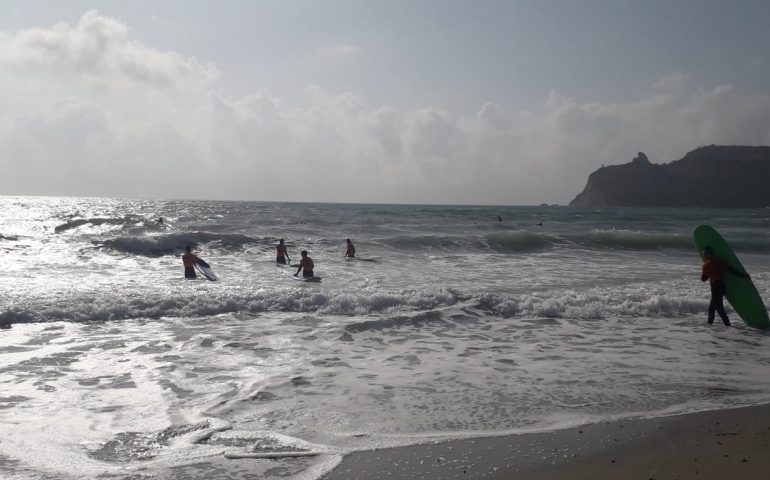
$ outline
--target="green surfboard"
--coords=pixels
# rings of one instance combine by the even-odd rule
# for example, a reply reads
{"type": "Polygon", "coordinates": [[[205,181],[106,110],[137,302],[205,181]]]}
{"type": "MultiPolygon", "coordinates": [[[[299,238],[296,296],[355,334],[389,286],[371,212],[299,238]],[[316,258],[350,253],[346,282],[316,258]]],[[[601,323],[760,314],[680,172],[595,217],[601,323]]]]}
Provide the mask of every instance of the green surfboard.
{"type": "MultiPolygon", "coordinates": [[[[756,288],[750,278],[746,278],[728,273],[724,280],[726,292],[725,296],[738,315],[750,326],[764,330],[770,326],[770,321],[767,310],[756,288]]],[[[716,230],[707,225],[699,225],[693,232],[693,239],[698,253],[703,261],[703,249],[708,246],[712,248],[716,256],[722,258],[735,270],[745,273],[748,273],[728,244],[716,230]]]]}

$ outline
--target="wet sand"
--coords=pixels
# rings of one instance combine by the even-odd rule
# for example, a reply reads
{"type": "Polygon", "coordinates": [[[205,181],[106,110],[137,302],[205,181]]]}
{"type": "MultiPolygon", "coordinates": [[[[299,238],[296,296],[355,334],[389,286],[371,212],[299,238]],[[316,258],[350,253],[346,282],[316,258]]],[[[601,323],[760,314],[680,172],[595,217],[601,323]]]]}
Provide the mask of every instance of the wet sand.
{"type": "Polygon", "coordinates": [[[680,479],[720,479],[733,478],[747,480],[770,478],[770,405],[673,416],[647,420],[627,420],[595,424],[554,432],[459,440],[440,443],[356,453],[348,456],[323,480],[396,479],[490,479],[494,480],[597,479],[680,479]]]}

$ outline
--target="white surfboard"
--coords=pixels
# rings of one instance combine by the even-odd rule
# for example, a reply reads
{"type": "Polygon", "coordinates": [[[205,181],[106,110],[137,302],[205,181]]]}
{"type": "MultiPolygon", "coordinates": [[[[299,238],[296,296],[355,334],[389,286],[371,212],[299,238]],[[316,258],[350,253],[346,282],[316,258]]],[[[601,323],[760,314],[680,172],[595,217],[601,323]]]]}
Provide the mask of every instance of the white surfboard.
{"type": "Polygon", "coordinates": [[[310,277],[292,276],[292,279],[296,281],[304,282],[317,283],[321,282],[321,277],[316,276],[310,277]]]}
{"type": "Polygon", "coordinates": [[[370,258],[354,257],[345,257],[346,260],[354,261],[373,262],[377,262],[379,261],[379,257],[370,258]]]}
{"type": "Polygon", "coordinates": [[[209,264],[202,260],[199,260],[195,265],[202,275],[208,280],[213,281],[217,281],[218,279],[217,275],[211,269],[209,264]]]}

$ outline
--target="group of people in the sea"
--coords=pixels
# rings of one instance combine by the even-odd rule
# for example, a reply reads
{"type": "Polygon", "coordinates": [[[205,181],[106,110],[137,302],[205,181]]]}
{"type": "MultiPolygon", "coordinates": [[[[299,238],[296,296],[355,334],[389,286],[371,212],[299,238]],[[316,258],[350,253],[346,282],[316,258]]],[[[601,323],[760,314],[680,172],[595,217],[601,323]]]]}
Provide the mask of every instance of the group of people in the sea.
{"type": "MultiPolygon", "coordinates": [[[[750,276],[730,266],[727,261],[715,255],[712,247],[704,247],[703,254],[704,262],[702,266],[701,281],[709,280],[711,289],[711,298],[709,303],[707,320],[708,324],[713,324],[716,313],[720,318],[728,328],[731,324],[724,307],[724,298],[726,291],[724,280],[728,273],[741,277],[750,278],[750,276]]],[[[182,258],[186,278],[193,279],[197,278],[194,265],[202,260],[192,253],[192,246],[187,246],[182,258]]],[[[301,271],[304,278],[314,277],[314,263],[306,250],[302,250],[300,263],[296,265],[298,269],[294,276],[298,276],[301,271]]],[[[285,265],[291,262],[284,239],[280,239],[276,247],[276,263],[285,265]]],[[[346,258],[354,258],[356,249],[349,237],[346,241],[346,258]]]]}
{"type": "MultiPolygon", "coordinates": [[[[200,263],[201,259],[192,253],[192,247],[188,245],[185,249],[185,253],[181,256],[185,271],[185,278],[192,279],[198,278],[194,268],[196,263],[200,263]]],[[[298,276],[301,271],[304,278],[314,277],[314,263],[305,249],[300,252],[301,258],[300,262],[296,265],[298,268],[294,276],[298,276]]],[[[285,265],[291,262],[284,239],[280,239],[276,249],[276,263],[285,265]]],[[[345,258],[355,258],[355,247],[349,237],[346,241],[346,249],[345,258]]]]}
{"type": "MultiPolygon", "coordinates": [[[[308,252],[306,250],[302,250],[300,263],[297,265],[298,269],[294,276],[298,276],[299,272],[303,271],[303,277],[314,277],[314,261],[308,256],[308,252]]],[[[276,247],[276,263],[281,264],[287,264],[287,260],[290,264],[290,259],[287,248],[284,243],[284,239],[280,239],[279,243],[276,247]]]]}

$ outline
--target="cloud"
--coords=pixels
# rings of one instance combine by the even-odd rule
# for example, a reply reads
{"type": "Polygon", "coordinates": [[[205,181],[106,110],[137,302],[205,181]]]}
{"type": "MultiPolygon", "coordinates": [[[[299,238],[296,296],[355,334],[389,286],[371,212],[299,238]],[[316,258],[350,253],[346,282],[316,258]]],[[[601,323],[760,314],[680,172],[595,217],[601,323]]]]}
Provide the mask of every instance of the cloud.
{"type": "Polygon", "coordinates": [[[183,31],[183,28],[179,25],[175,23],[161,18],[154,14],[150,14],[150,19],[151,21],[162,26],[167,27],[173,30],[179,31],[183,31]]]}
{"type": "Polygon", "coordinates": [[[457,120],[444,110],[427,108],[408,113],[405,117],[404,133],[411,156],[415,158],[421,158],[427,160],[447,160],[461,153],[462,148],[465,143],[464,137],[465,133],[457,124],[457,120]]]}
{"type": "Polygon", "coordinates": [[[20,115],[0,130],[0,163],[7,177],[0,183],[7,194],[29,194],[72,195],[83,194],[109,196],[122,195],[153,197],[189,197],[190,186],[204,182],[209,168],[196,143],[178,129],[166,123],[127,124],[124,118],[90,102],[64,101],[28,116],[20,115]]]}
{"type": "Polygon", "coordinates": [[[681,92],[686,85],[687,80],[687,76],[680,72],[678,72],[658,79],[652,83],[652,88],[661,92],[681,92]]]}
{"type": "Polygon", "coordinates": [[[404,141],[401,134],[402,124],[399,112],[395,109],[388,106],[383,106],[371,112],[367,115],[366,128],[364,135],[371,136],[382,149],[382,154],[385,160],[391,160],[401,157],[404,147],[404,141]]]}
{"type": "MultiPolygon", "coordinates": [[[[482,105],[474,116],[456,116],[441,108],[399,109],[387,105],[367,109],[363,100],[350,93],[331,95],[314,86],[307,106],[292,110],[282,109],[281,102],[262,91],[260,95],[227,101],[230,120],[215,122],[224,132],[241,132],[237,137],[228,137],[229,149],[239,146],[239,154],[230,153],[230,158],[240,158],[247,178],[261,178],[277,165],[296,173],[307,200],[503,203],[567,202],[584,187],[588,174],[602,164],[625,163],[642,150],[657,162],[674,161],[696,146],[713,143],[761,144],[770,142],[770,98],[765,94],[742,93],[727,85],[707,90],[695,90],[674,95],[659,93],[655,87],[644,97],[628,103],[581,103],[553,91],[539,108],[526,112],[508,111],[493,102],[482,105]],[[259,107],[244,108],[253,103],[259,107]]],[[[292,199],[264,185],[271,198],[292,199]]]]}
{"type": "Polygon", "coordinates": [[[479,124],[487,127],[490,131],[503,132],[511,128],[514,123],[508,114],[507,114],[501,106],[493,102],[486,102],[478,111],[476,120],[479,124]]]}
{"type": "Polygon", "coordinates": [[[730,85],[706,90],[696,89],[674,95],[660,93],[654,87],[646,97],[627,103],[583,103],[553,91],[536,110],[512,111],[489,101],[470,116],[456,116],[441,108],[400,109],[390,106],[366,107],[364,100],[350,93],[330,94],[317,87],[309,88],[305,106],[289,108],[267,90],[232,98],[223,93],[209,92],[200,102],[166,111],[148,101],[138,110],[142,115],[88,101],[60,102],[34,113],[0,117],[0,167],[4,168],[0,188],[9,193],[85,194],[164,197],[199,196],[196,185],[207,184],[206,194],[218,198],[315,201],[524,204],[567,202],[582,189],[589,173],[603,164],[624,163],[643,150],[655,163],[674,160],[703,144],[770,144],[770,95],[740,92],[730,85]]]}
{"type": "Polygon", "coordinates": [[[323,57],[330,59],[338,60],[350,58],[357,56],[361,51],[360,47],[355,46],[343,43],[340,44],[328,45],[318,48],[318,54],[323,57]]]}
{"type": "Polygon", "coordinates": [[[59,23],[48,29],[40,28],[26,30],[0,40],[0,67],[18,69],[26,74],[40,74],[73,75],[86,81],[102,84],[122,81],[173,87],[189,84],[207,84],[214,80],[220,73],[212,63],[200,63],[196,58],[186,58],[176,52],[162,51],[149,47],[129,38],[129,28],[119,20],[101,15],[96,11],[89,11],[83,15],[74,27],[64,23],[59,23]]]}

